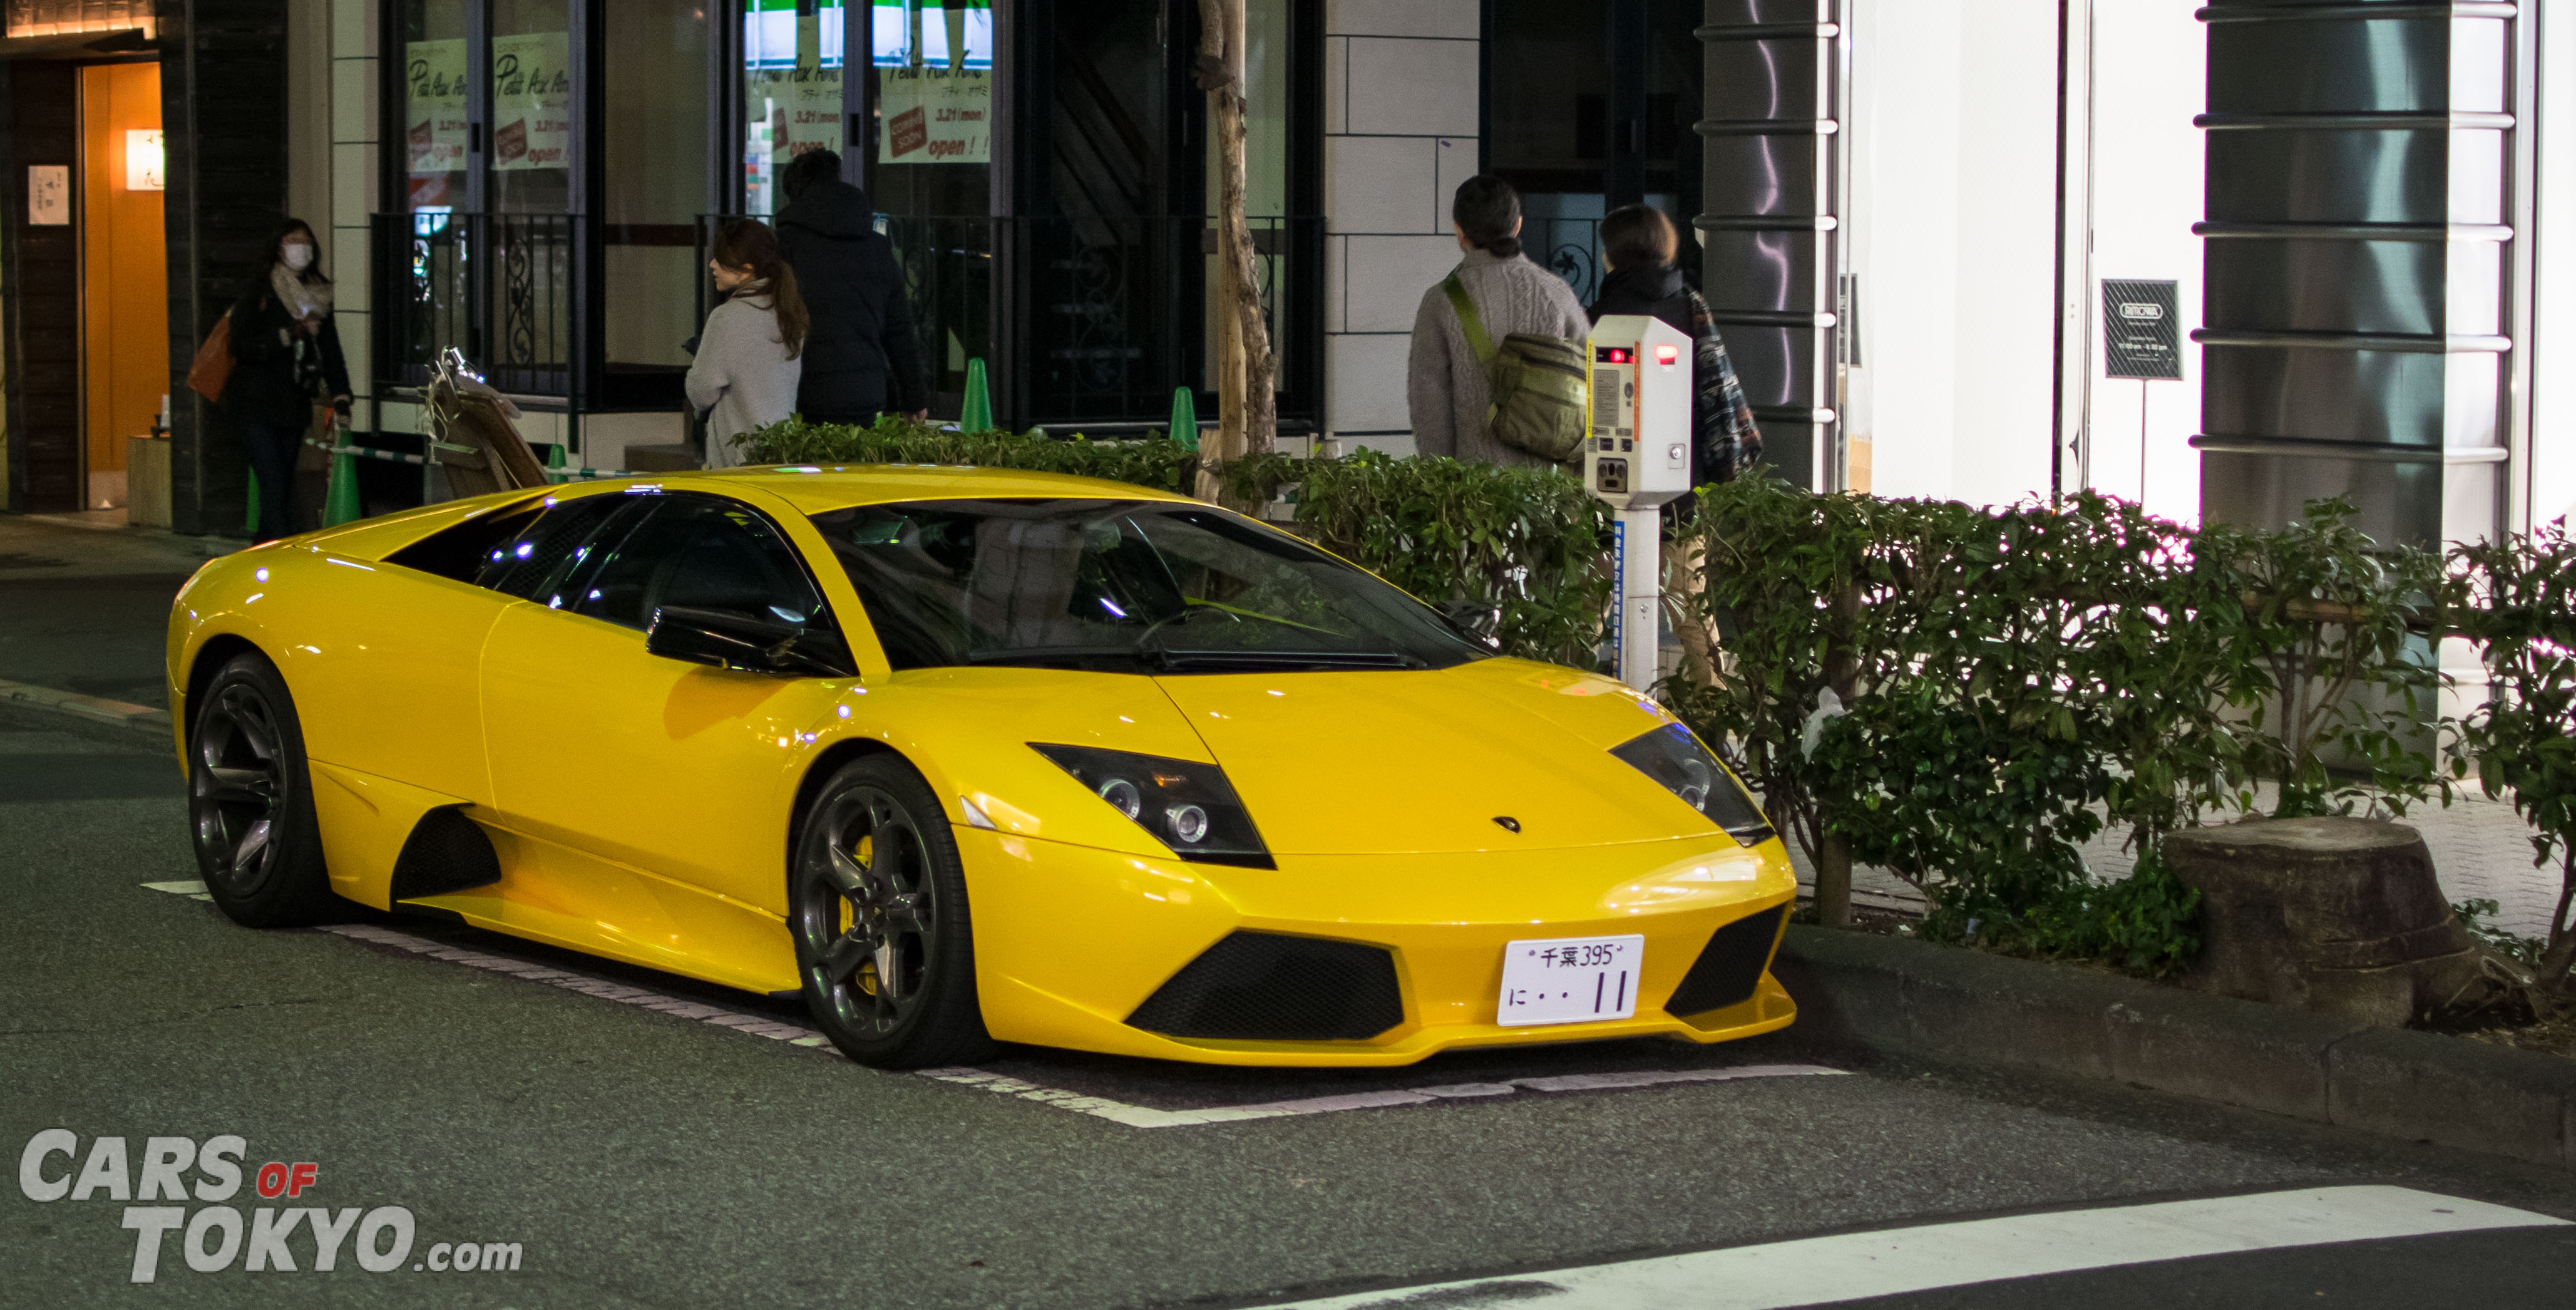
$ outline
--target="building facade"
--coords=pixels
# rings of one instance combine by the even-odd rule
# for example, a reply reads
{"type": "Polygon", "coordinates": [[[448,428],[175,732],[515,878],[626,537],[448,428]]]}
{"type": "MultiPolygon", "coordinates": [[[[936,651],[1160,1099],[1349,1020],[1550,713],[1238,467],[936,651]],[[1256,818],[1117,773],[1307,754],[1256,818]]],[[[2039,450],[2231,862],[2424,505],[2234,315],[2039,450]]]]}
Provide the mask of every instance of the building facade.
{"type": "MultiPolygon", "coordinates": [[[[2553,390],[2576,343],[2559,321],[2576,255],[2552,250],[2546,218],[2576,175],[2576,27],[2533,4],[2300,6],[2113,0],[1249,0],[1250,206],[1292,440],[1409,451],[1405,345],[1420,298],[1455,262],[1448,197],[1478,170],[1506,176],[1524,192],[1529,251],[1589,297],[1602,275],[1594,228],[1610,207],[1654,203],[1683,226],[1685,268],[1713,303],[1782,473],[1808,485],[1995,502],[2092,486],[2178,517],[2280,518],[2305,494],[2351,493],[2391,537],[2473,534],[2550,518],[2576,505],[2576,414],[2553,390]],[[2302,66],[2315,103],[2270,104],[2262,67],[2302,66]],[[2344,179],[2266,201],[2242,178],[2344,179]],[[2417,190],[2380,205],[2366,180],[2396,169],[2417,190]]],[[[170,393],[170,522],[193,532],[239,523],[245,479],[219,414],[185,393],[185,365],[281,212],[323,230],[366,443],[417,450],[417,389],[437,352],[455,347],[521,403],[529,437],[596,469],[690,439],[678,385],[707,299],[703,250],[715,223],[775,211],[779,166],[801,150],[835,149],[900,253],[921,320],[936,412],[955,414],[971,361],[984,360],[1001,422],[1109,434],[1160,428],[1180,387],[1210,414],[1212,196],[1193,0],[166,0],[107,4],[12,0],[0,55],[10,217],[0,244],[9,505],[60,510],[104,499],[125,445],[170,393]],[[117,185],[118,136],[167,127],[166,191],[117,185]],[[139,240],[165,249],[157,291],[115,252],[139,240]],[[48,177],[64,202],[39,221],[48,177]]],[[[410,473],[370,466],[370,506],[400,502],[410,473]]]]}

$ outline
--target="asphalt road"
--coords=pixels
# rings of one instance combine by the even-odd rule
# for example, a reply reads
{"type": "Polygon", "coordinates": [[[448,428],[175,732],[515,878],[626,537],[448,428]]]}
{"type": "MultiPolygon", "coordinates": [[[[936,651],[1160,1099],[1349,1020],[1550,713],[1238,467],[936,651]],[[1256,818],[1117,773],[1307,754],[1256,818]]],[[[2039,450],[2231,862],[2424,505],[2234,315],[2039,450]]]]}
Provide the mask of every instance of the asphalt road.
{"type": "MultiPolygon", "coordinates": [[[[2296,1220],[2270,1249],[2161,1259],[2142,1206],[2366,1194],[2454,1221],[2487,1205],[2576,1219],[2576,1177],[2105,1086],[1847,1059],[1804,1048],[1791,1033],[1711,1050],[1652,1043],[1457,1057],[1370,1075],[1215,1071],[1015,1049],[990,1068],[929,1077],[865,1071],[803,1041],[796,1008],[485,936],[358,912],[331,930],[247,932],[194,898],[178,773],[166,750],[130,731],[0,706],[0,882],[13,912],[0,922],[0,1145],[19,1152],[43,1130],[69,1130],[73,1150],[38,1157],[34,1189],[89,1180],[86,1200],[0,1192],[0,1305],[1227,1307],[1307,1300],[1398,1306],[1795,1304],[1710,1275],[1681,1300],[1648,1300],[1620,1279],[1756,1263],[1818,1281],[1933,1259],[1953,1273],[1859,1304],[1890,1307],[2563,1306],[2576,1299],[2576,1227],[2519,1226],[2351,1241],[2367,1228],[2296,1220]],[[137,1198],[153,1136],[236,1160],[245,1179],[230,1197],[137,1198]],[[310,1222],[226,1254],[223,1206],[256,1225],[259,1210],[322,1209],[344,1228],[332,1271],[317,1271],[310,1222]],[[1946,1226],[1997,1217],[2039,1224],[1990,1266],[1946,1226]],[[156,1237],[153,1282],[134,1284],[138,1231],[159,1208],[186,1226],[156,1237]],[[299,1197],[256,1198],[260,1164],[315,1166],[299,1197]],[[490,1249],[516,1269],[457,1271],[456,1243],[490,1249]],[[396,1251],[396,1207],[412,1228],[406,1257],[372,1273],[358,1255],[396,1251]],[[1273,1105],[1234,1122],[1199,1112],[1273,1105]],[[191,1269],[192,1245],[224,1267],[191,1269]]],[[[2167,1229],[2229,1238],[2261,1226],[2205,1219],[2167,1229]]]]}

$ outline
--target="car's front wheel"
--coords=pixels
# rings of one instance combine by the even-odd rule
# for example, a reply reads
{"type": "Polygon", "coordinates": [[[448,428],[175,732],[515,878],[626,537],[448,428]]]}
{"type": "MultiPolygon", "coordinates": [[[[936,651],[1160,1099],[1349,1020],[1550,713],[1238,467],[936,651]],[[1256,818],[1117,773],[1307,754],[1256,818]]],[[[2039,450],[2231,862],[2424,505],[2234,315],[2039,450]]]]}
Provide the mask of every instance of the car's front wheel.
{"type": "Polygon", "coordinates": [[[282,675],[265,656],[247,651],[223,665],[193,706],[188,757],[191,828],[202,877],[214,903],[238,924],[263,928],[307,924],[327,916],[334,905],[321,846],[300,722],[282,675]]]}
{"type": "Polygon", "coordinates": [[[990,1055],[994,1048],[982,1022],[975,983],[971,927],[962,866],[943,811],[920,775],[895,756],[877,755],[850,762],[827,779],[805,813],[794,848],[789,913],[803,990],[819,1028],[855,1061],[883,1069],[967,1063],[990,1055]]]}

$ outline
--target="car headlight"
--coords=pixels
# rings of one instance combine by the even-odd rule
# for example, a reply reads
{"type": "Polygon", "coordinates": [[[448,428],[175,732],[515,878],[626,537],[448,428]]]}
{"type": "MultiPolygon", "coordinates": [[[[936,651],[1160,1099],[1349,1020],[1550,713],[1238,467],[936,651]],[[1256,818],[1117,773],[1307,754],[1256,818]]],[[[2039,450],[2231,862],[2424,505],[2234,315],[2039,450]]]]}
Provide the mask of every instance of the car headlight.
{"type": "Polygon", "coordinates": [[[1147,830],[1185,860],[1260,868],[1276,868],[1248,813],[1217,765],[1088,747],[1029,742],[1032,748],[1065,770],[1114,809],[1147,830]]]}
{"type": "Polygon", "coordinates": [[[1649,732],[1611,750],[1613,755],[1648,775],[1749,848],[1769,839],[1776,834],[1744,785],[1685,726],[1675,722],[1649,732]]]}

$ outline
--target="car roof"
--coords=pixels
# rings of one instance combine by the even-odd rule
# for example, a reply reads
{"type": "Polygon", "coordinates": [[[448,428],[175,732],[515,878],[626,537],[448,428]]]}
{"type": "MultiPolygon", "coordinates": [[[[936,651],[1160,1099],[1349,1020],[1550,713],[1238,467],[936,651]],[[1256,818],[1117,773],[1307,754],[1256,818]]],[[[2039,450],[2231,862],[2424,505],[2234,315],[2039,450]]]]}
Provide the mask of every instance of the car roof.
{"type": "Polygon", "coordinates": [[[854,506],[916,500],[1005,498],[1060,498],[1189,501],[1189,497],[1128,483],[1065,474],[982,467],[883,464],[746,466],[675,476],[746,483],[777,496],[807,515],[854,506]]]}

